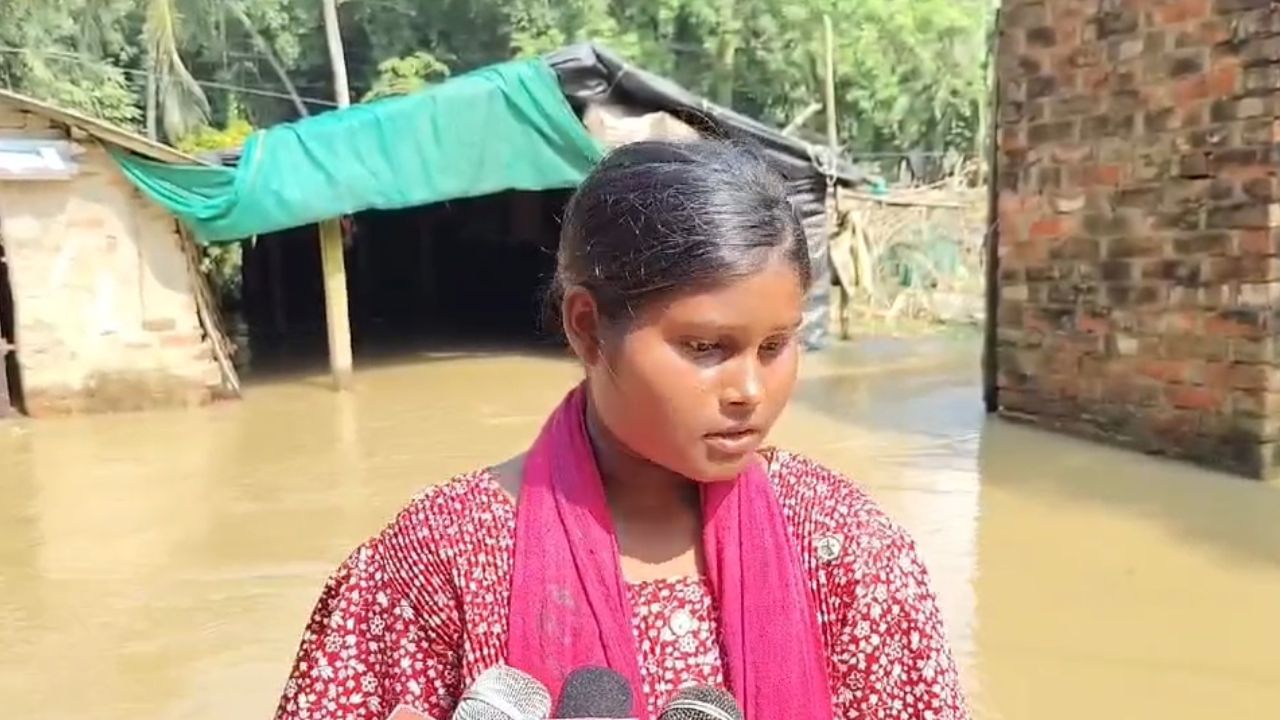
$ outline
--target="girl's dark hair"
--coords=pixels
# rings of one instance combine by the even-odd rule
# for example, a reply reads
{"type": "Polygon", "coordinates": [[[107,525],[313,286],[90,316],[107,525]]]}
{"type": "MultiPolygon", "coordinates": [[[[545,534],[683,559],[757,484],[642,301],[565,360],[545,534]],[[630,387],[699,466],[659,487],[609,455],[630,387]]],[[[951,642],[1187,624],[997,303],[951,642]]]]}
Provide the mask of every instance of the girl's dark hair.
{"type": "Polygon", "coordinates": [[[778,256],[792,264],[805,288],[812,278],[807,245],[800,221],[787,196],[784,181],[757,152],[723,141],[670,142],[646,141],[627,145],[609,154],[587,178],[569,202],[563,222],[555,277],[547,301],[552,318],[557,316],[564,289],[579,285],[591,293],[605,322],[625,324],[649,304],[675,294],[716,287],[759,271],[778,256]]]}

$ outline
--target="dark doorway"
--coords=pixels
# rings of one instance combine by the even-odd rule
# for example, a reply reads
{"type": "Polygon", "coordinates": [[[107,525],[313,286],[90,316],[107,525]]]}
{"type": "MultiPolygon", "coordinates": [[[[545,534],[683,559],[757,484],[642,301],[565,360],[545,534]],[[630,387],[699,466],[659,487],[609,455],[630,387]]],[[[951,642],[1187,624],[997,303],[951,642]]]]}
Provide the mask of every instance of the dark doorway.
{"type": "Polygon", "coordinates": [[[25,411],[16,347],[16,316],[12,289],[8,269],[3,236],[0,234],[0,377],[0,418],[16,412],[25,411]]]}
{"type": "MultiPolygon", "coordinates": [[[[542,296],[554,273],[560,219],[570,193],[566,192],[513,192],[394,211],[370,211],[357,214],[348,223],[346,257],[353,344],[357,360],[394,355],[398,352],[440,348],[493,349],[554,345],[553,336],[544,332],[542,296]]],[[[251,349],[251,372],[323,362],[326,357],[324,302],[316,226],[265,235],[243,249],[243,312],[251,349]]]]}

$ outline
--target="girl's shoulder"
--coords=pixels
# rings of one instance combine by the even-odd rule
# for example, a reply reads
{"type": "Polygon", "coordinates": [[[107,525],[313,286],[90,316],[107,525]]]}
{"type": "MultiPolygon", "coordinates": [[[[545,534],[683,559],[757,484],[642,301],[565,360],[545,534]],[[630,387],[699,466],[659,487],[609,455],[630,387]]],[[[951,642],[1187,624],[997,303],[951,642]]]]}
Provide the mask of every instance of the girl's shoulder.
{"type": "Polygon", "coordinates": [[[802,554],[826,565],[838,559],[862,558],[870,559],[882,556],[886,549],[912,544],[909,536],[862,487],[845,475],[801,454],[779,449],[770,449],[765,455],[778,499],[802,554]]]}
{"type": "Polygon", "coordinates": [[[442,541],[460,541],[491,536],[493,530],[514,523],[515,505],[499,483],[496,468],[487,467],[452,477],[446,481],[423,488],[401,509],[378,538],[383,543],[392,543],[433,541],[437,545],[442,541]]]}
{"type": "Polygon", "coordinates": [[[456,578],[470,570],[480,570],[501,563],[514,542],[515,505],[499,484],[493,468],[485,468],[456,476],[445,482],[429,486],[418,492],[370,543],[395,574],[409,581],[426,573],[456,578]]]}

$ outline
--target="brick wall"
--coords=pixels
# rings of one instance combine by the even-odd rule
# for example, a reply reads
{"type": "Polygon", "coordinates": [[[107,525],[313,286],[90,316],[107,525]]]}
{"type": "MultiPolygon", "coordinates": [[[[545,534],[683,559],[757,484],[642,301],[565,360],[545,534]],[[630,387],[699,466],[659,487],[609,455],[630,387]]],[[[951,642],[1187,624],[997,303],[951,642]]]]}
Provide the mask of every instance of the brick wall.
{"type": "MultiPolygon", "coordinates": [[[[101,146],[91,139],[81,139],[80,173],[70,181],[0,181],[0,238],[5,246],[16,317],[17,353],[27,410],[32,415],[137,409],[205,402],[220,383],[220,374],[199,323],[185,257],[174,219],[142,196],[124,178],[101,146]]],[[[67,140],[67,131],[37,116],[0,103],[0,136],[67,140]]]]}
{"type": "Polygon", "coordinates": [[[998,376],[1001,411],[1008,416],[1206,463],[1251,476],[1275,475],[1280,437],[1280,353],[1275,338],[1280,306],[1280,186],[1276,173],[1280,157],[1280,5],[1268,0],[1005,0],[1002,16],[997,71],[999,84],[999,239],[998,376]]]}

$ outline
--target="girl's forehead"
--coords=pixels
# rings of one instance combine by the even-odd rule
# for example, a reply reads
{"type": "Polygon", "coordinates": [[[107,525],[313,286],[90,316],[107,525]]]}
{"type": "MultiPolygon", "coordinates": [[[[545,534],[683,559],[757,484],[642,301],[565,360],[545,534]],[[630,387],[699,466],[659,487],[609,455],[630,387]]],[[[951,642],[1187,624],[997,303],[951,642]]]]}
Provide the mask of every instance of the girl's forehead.
{"type": "Polygon", "coordinates": [[[676,294],[654,307],[654,320],[661,322],[697,323],[710,326],[741,327],[786,327],[798,321],[804,302],[804,288],[799,272],[785,260],[770,264],[753,274],[729,280],[722,284],[703,289],[676,294]]]}

